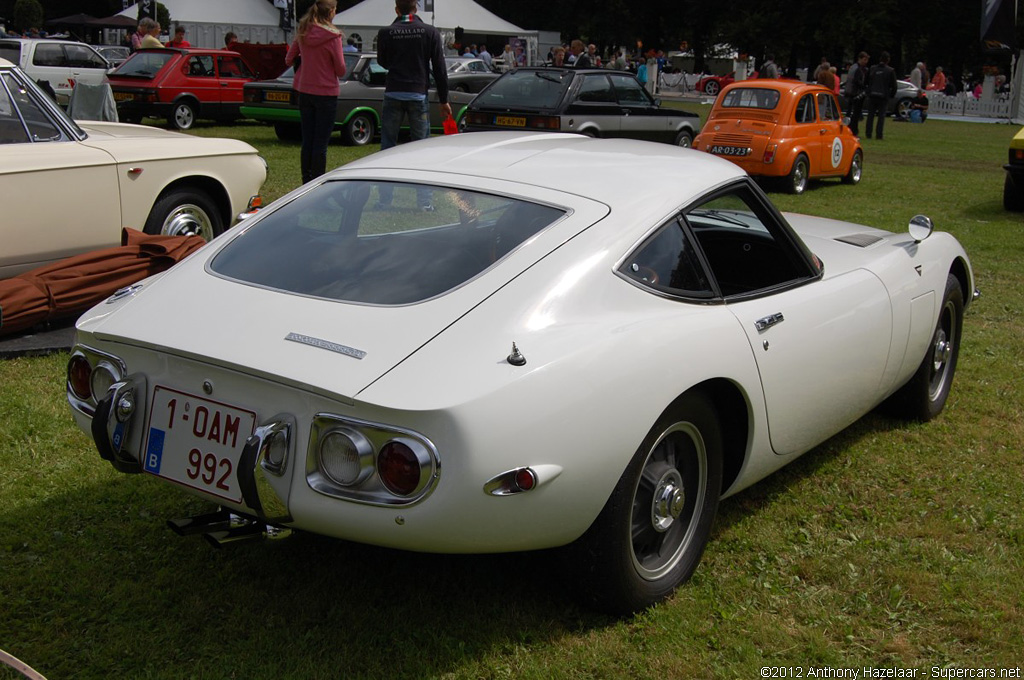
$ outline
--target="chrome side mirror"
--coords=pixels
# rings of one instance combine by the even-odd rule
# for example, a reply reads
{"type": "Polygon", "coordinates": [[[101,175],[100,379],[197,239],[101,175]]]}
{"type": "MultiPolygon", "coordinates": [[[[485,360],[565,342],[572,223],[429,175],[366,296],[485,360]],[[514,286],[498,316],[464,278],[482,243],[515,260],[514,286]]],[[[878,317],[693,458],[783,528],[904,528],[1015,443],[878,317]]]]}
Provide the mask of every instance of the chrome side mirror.
{"type": "Polygon", "coordinates": [[[934,229],[932,220],[927,216],[919,214],[913,217],[910,221],[908,230],[915,242],[919,243],[930,236],[934,229]]]}

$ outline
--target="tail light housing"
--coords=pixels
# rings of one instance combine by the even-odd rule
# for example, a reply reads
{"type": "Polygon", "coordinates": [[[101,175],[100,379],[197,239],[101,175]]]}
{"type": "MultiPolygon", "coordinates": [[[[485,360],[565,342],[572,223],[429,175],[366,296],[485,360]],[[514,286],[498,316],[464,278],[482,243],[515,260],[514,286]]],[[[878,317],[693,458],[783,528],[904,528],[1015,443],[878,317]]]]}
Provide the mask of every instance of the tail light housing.
{"type": "Polygon", "coordinates": [[[306,470],[307,483],[314,490],[328,496],[377,505],[411,505],[425,498],[435,488],[440,472],[440,461],[436,448],[424,435],[408,430],[321,412],[314,418],[307,455],[306,470]]]}
{"type": "Polygon", "coordinates": [[[67,397],[72,407],[91,417],[94,413],[97,402],[105,396],[110,386],[123,380],[127,373],[126,366],[120,358],[79,344],[73,349],[67,365],[66,386],[67,397]]]}
{"type": "Polygon", "coordinates": [[[766,145],[763,157],[763,164],[771,164],[774,162],[778,146],[775,144],[766,145]]]}

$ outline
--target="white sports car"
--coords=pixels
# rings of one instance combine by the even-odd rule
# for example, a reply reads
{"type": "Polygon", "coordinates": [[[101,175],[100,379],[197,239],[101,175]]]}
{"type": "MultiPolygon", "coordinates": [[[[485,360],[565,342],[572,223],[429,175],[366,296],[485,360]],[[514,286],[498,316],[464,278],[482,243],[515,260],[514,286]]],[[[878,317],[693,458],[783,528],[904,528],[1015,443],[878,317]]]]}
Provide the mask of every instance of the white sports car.
{"type": "Polygon", "coordinates": [[[74,122],[18,68],[0,58],[0,204],[3,216],[0,222],[0,278],[6,278],[73,255],[119,244],[123,226],[155,234],[200,234],[209,240],[227,229],[258,195],[268,167],[252,146],[238,140],[201,138],[144,126],[104,122],[74,122]]]}
{"type": "Polygon", "coordinates": [[[667,145],[560,134],[507,133],[458,134],[405,145],[347,165],[289,194],[163,275],[122,291],[81,318],[68,368],[67,396],[80,426],[92,434],[101,455],[121,471],[151,474],[220,505],[221,510],[178,527],[227,540],[247,532],[293,528],[378,545],[437,553],[520,551],[570,545],[574,574],[588,600],[612,612],[631,612],[661,600],[695,571],[721,498],[751,485],[885,402],[910,418],[929,420],[942,410],[954,378],[964,307],[975,295],[971,266],[959,243],[918,216],[903,235],[843,222],[779,213],[747,175],[727,160],[667,145]]]}

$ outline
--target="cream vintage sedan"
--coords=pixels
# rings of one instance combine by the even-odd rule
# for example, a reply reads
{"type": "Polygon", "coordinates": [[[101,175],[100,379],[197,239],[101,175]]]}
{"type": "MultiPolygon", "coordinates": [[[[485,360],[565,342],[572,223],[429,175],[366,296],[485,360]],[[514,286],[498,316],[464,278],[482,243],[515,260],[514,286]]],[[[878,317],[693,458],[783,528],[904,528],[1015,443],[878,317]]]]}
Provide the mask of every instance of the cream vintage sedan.
{"type": "Polygon", "coordinates": [[[570,577],[587,600],[611,612],[631,612],[663,599],[695,571],[708,540],[720,500],[760,480],[882,404],[907,417],[928,421],[942,411],[955,376],[964,309],[975,293],[970,260],[956,240],[918,216],[905,234],[820,218],[780,214],[746,173],[724,159],[671,145],[553,133],[483,132],[431,138],[354,161],[290,193],[166,273],[122,291],[79,319],[66,390],[76,420],[116,470],[147,475],[208,500],[222,509],[174,526],[222,541],[291,528],[406,550],[461,553],[516,551],[568,546],[570,577]]]}
{"type": "Polygon", "coordinates": [[[236,140],[200,138],[148,127],[105,122],[74,122],[18,68],[0,58],[0,239],[0,279],[83,252],[118,245],[123,226],[161,234],[199,234],[210,240],[228,228],[258,194],[266,177],[267,165],[252,146],[236,140]]]}

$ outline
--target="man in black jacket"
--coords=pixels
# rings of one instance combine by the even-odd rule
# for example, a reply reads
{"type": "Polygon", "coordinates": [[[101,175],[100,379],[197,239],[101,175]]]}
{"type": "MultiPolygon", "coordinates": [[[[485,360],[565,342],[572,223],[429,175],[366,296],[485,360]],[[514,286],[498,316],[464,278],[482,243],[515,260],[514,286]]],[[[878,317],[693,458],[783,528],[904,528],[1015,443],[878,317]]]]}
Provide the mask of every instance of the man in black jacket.
{"type": "Polygon", "coordinates": [[[866,77],[869,55],[863,51],[858,54],[857,60],[847,73],[844,93],[847,100],[847,109],[850,119],[850,129],[854,136],[859,136],[859,123],[863,113],[863,105],[866,94],[866,77]]]}
{"type": "Polygon", "coordinates": [[[866,81],[868,108],[866,124],[866,136],[869,140],[872,136],[872,129],[875,116],[878,118],[875,133],[876,139],[883,140],[884,123],[887,115],[888,103],[891,98],[895,96],[897,89],[897,81],[895,72],[889,65],[890,55],[884,51],[880,54],[880,61],[868,71],[866,81]]]}
{"type": "MultiPolygon", "coordinates": [[[[377,44],[377,62],[387,69],[382,113],[381,150],[396,146],[402,120],[407,117],[412,139],[417,140],[430,137],[430,121],[428,91],[432,72],[444,119],[453,115],[448,99],[448,80],[440,33],[435,27],[425,24],[417,15],[417,0],[396,0],[396,12],[398,16],[392,24],[379,30],[377,44]]],[[[421,209],[431,209],[425,195],[419,199],[421,209]]],[[[390,202],[390,196],[382,195],[379,200],[386,205],[390,202]]]]}

